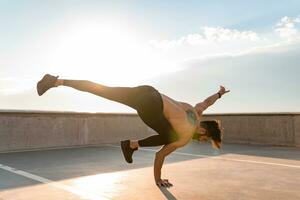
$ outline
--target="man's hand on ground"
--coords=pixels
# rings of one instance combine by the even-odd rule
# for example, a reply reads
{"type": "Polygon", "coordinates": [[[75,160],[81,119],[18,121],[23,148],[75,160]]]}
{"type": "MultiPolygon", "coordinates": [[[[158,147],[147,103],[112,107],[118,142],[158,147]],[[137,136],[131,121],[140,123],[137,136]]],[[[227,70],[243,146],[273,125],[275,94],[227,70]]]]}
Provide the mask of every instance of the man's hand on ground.
{"type": "Polygon", "coordinates": [[[169,179],[161,179],[157,181],[156,180],[156,185],[160,187],[170,187],[174,185],[172,184],[167,180],[169,179]]]}

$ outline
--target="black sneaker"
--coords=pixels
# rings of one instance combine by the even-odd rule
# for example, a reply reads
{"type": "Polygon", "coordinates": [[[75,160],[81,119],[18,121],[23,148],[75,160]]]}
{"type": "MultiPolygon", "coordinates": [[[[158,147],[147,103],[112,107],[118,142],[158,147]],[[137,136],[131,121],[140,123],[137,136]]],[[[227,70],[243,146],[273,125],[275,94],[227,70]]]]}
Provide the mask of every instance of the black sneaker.
{"type": "Polygon", "coordinates": [[[132,157],[134,151],[138,149],[139,148],[132,149],[130,146],[130,141],[128,140],[124,140],[126,141],[121,141],[121,148],[125,159],[128,163],[132,163],[133,162],[132,157]]]}
{"type": "Polygon", "coordinates": [[[37,91],[39,96],[43,95],[47,90],[53,87],[55,87],[55,83],[58,78],[58,76],[56,76],[56,77],[49,74],[46,74],[37,84],[37,91]]]}

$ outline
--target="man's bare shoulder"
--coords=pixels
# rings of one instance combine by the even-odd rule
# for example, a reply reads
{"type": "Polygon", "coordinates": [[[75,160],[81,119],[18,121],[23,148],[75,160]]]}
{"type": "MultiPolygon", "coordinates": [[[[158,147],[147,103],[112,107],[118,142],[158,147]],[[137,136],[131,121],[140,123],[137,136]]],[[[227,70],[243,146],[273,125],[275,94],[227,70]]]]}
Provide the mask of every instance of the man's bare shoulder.
{"type": "Polygon", "coordinates": [[[193,107],[193,106],[186,102],[183,102],[175,100],[172,98],[166,95],[161,93],[162,98],[165,100],[170,101],[174,103],[176,103],[182,106],[189,108],[193,107]]]}

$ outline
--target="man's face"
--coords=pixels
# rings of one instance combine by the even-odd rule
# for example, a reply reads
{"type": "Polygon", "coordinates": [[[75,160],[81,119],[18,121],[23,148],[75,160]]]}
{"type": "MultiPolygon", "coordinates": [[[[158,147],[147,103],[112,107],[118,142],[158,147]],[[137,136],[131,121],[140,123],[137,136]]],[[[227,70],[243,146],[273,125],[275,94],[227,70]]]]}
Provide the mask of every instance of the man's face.
{"type": "Polygon", "coordinates": [[[206,142],[210,140],[210,139],[207,133],[207,130],[199,125],[197,128],[197,132],[199,136],[199,139],[198,140],[202,142],[206,142]]]}
{"type": "Polygon", "coordinates": [[[206,135],[208,134],[199,134],[199,141],[204,142],[206,142],[210,140],[210,138],[206,135]]]}

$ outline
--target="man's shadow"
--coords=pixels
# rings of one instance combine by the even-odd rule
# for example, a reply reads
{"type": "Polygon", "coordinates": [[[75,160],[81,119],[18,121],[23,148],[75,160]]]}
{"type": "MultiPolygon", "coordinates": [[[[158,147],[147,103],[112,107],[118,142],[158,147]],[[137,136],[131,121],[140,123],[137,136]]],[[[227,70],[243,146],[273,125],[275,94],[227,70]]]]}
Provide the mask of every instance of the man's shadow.
{"type": "Polygon", "coordinates": [[[171,200],[177,200],[175,196],[173,196],[173,194],[169,192],[167,188],[165,187],[159,187],[159,188],[166,198],[166,199],[171,200]]]}

